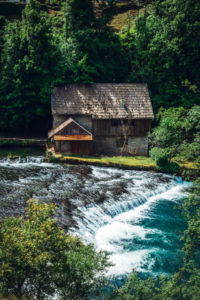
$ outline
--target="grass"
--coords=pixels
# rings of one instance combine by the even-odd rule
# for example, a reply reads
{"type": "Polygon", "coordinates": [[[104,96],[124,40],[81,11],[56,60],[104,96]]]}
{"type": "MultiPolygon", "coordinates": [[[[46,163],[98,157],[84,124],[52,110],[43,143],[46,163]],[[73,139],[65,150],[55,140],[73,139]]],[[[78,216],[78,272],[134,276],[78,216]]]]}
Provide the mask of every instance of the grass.
{"type": "Polygon", "coordinates": [[[103,166],[106,166],[130,168],[144,170],[152,170],[156,169],[156,167],[155,163],[150,157],[138,156],[130,157],[132,156],[111,156],[113,157],[105,156],[96,157],[94,156],[84,156],[68,155],[64,155],[55,153],[51,150],[50,151],[47,155],[48,155],[49,161],[61,162],[72,163],[78,163],[91,165],[91,164],[103,166]]]}
{"type": "Polygon", "coordinates": [[[199,168],[197,163],[185,160],[184,160],[180,162],[176,162],[181,166],[179,167],[182,167],[186,169],[190,169],[191,171],[191,169],[198,170],[198,168],[199,168]]]}
{"type": "Polygon", "coordinates": [[[110,163],[123,165],[128,166],[138,166],[151,167],[155,167],[155,163],[150,157],[138,156],[133,157],[127,156],[116,156],[112,157],[103,157],[99,158],[100,161],[106,163],[110,163]]]}
{"type": "MultiPolygon", "coordinates": [[[[153,171],[165,173],[164,171],[159,170],[154,161],[150,157],[140,156],[111,156],[113,157],[105,156],[96,157],[94,156],[87,156],[65,155],[54,152],[53,148],[50,148],[47,153],[47,160],[51,162],[61,163],[78,164],[92,165],[108,167],[114,167],[124,169],[142,170],[147,171],[153,171]]],[[[187,161],[185,160],[177,163],[180,165],[180,171],[172,175],[182,176],[181,177],[186,180],[194,180],[199,177],[200,173],[199,167],[196,163],[187,161]]]]}
{"type": "Polygon", "coordinates": [[[139,12],[138,10],[130,10],[125,12],[117,14],[113,19],[109,25],[110,26],[114,28],[118,31],[122,29],[125,25],[127,25],[130,19],[131,19],[131,24],[135,18],[136,17],[138,16],[139,12]]]}

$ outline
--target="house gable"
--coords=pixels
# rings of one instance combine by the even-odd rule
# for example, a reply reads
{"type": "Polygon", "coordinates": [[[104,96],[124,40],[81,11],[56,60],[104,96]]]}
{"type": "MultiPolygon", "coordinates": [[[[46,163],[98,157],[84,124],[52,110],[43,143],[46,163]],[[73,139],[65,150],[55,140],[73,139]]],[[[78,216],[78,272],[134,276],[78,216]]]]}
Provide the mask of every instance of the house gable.
{"type": "Polygon", "coordinates": [[[55,136],[55,140],[56,138],[56,136],[64,136],[91,136],[92,138],[92,133],[87,130],[72,118],[69,118],[64,122],[54,129],[50,130],[48,134],[48,138],[51,138],[55,136]]]}

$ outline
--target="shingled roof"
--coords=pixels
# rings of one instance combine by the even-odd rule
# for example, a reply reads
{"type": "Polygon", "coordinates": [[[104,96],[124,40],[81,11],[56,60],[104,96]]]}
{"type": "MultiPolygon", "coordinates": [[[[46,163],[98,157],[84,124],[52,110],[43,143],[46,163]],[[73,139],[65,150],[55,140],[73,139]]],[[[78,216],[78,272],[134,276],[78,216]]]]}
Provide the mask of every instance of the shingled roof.
{"type": "Polygon", "coordinates": [[[146,84],[112,84],[97,83],[92,85],[75,84],[71,84],[64,86],[55,87],[53,93],[53,102],[52,113],[61,115],[65,114],[70,115],[91,115],[97,119],[109,119],[126,118],[130,117],[134,119],[150,119],[154,118],[151,102],[146,84]]]}

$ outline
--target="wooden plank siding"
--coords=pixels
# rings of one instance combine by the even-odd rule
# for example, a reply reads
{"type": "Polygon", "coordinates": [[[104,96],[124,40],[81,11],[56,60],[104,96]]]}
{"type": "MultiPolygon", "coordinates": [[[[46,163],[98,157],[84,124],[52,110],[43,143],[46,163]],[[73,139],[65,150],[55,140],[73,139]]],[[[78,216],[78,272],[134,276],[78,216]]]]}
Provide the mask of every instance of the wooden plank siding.
{"type": "Polygon", "coordinates": [[[76,125],[76,124],[72,122],[72,124],[71,122],[68,126],[64,127],[60,132],[59,130],[59,135],[88,135],[88,133],[80,127],[76,125]]]}
{"type": "MultiPolygon", "coordinates": [[[[120,119],[110,120],[101,120],[97,119],[99,120],[93,120],[93,132],[94,136],[109,136],[107,137],[116,136],[123,136],[123,130],[121,125],[121,121],[120,119]]],[[[150,130],[151,128],[151,120],[149,119],[139,119],[135,120],[127,121],[125,120],[123,121],[125,126],[129,126],[129,136],[146,136],[150,130]]]]}

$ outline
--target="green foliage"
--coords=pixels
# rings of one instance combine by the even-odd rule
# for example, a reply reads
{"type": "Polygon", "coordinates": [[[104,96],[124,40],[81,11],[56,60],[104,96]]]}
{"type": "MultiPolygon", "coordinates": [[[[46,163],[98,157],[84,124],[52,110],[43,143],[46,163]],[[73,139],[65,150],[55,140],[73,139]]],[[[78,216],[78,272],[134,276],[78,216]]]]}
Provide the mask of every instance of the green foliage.
{"type": "Polygon", "coordinates": [[[195,253],[198,253],[200,246],[200,193],[200,179],[198,179],[194,184],[192,188],[192,193],[190,197],[185,202],[183,208],[183,212],[185,216],[188,220],[188,227],[186,231],[185,232],[185,242],[184,249],[187,254],[186,258],[187,260],[193,258],[191,257],[195,257],[195,253]]]}
{"type": "Polygon", "coordinates": [[[0,51],[0,59],[2,66],[0,70],[0,103],[1,107],[0,116],[0,131],[24,134],[30,133],[45,134],[51,125],[51,93],[54,85],[66,82],[71,83],[116,82],[123,82],[128,71],[126,54],[123,49],[119,38],[107,24],[111,19],[115,10],[115,0],[111,1],[101,0],[97,1],[101,14],[97,15],[94,6],[93,1],[89,0],[73,1],[75,0],[68,0],[64,3],[63,14],[59,17],[46,14],[37,0],[30,0],[27,4],[23,12],[21,21],[9,22],[1,36],[1,27],[0,30],[0,40],[2,47],[2,52],[0,51]]]}
{"type": "Polygon", "coordinates": [[[165,149],[160,148],[156,147],[152,148],[150,150],[150,155],[153,160],[156,161],[160,158],[167,159],[168,161],[168,159],[165,149]]]}
{"type": "Polygon", "coordinates": [[[43,299],[48,295],[52,295],[56,292],[65,299],[85,299],[95,288],[100,288],[105,279],[104,276],[106,268],[109,264],[107,260],[107,254],[104,252],[95,252],[94,248],[91,244],[86,246],[77,238],[65,233],[59,226],[54,218],[55,206],[52,204],[49,205],[40,203],[35,200],[29,200],[26,212],[26,219],[24,220],[20,217],[14,217],[6,218],[5,221],[0,223],[0,294],[7,296],[14,295],[21,297],[22,294],[29,296],[35,296],[39,299],[43,299]]]}
{"type": "Polygon", "coordinates": [[[161,169],[165,170],[167,167],[169,162],[167,156],[165,155],[163,156],[157,157],[156,162],[157,166],[161,169]]]}
{"type": "Polygon", "coordinates": [[[165,110],[161,109],[157,116],[159,121],[159,125],[155,128],[150,136],[151,146],[158,148],[161,150],[151,150],[151,153],[155,156],[153,151],[159,151],[163,152],[168,156],[171,161],[172,157],[177,159],[182,158],[194,161],[197,160],[200,154],[200,106],[195,106],[188,110],[181,107],[177,108],[172,108],[165,110]]]}
{"type": "Polygon", "coordinates": [[[156,280],[152,278],[150,278],[144,281],[140,279],[135,271],[133,271],[129,276],[125,285],[120,288],[116,294],[117,294],[115,299],[132,300],[150,300],[157,299],[159,298],[155,298],[155,294],[156,290],[155,285],[156,280]]]}
{"type": "Polygon", "coordinates": [[[199,18],[200,2],[195,0],[161,0],[153,2],[153,6],[135,20],[134,30],[130,31],[130,28],[127,28],[127,34],[122,36],[123,43],[129,57],[130,67],[129,82],[146,82],[150,89],[153,105],[156,112],[162,106],[166,108],[180,105],[187,108],[199,103],[200,99],[200,87],[199,85],[200,79],[198,70],[200,66],[200,55],[198,50],[200,41],[200,23],[199,18]]]}
{"type": "Polygon", "coordinates": [[[68,82],[77,82],[90,84],[94,82],[117,82],[124,81],[127,71],[127,60],[126,55],[122,47],[119,39],[112,29],[108,27],[106,23],[112,16],[114,5],[114,1],[100,1],[101,12],[101,16],[97,17],[95,13],[93,1],[89,0],[67,0],[64,6],[64,38],[62,42],[62,47],[66,63],[66,76],[68,82]]]}
{"type": "Polygon", "coordinates": [[[152,158],[153,159],[154,159],[159,170],[160,169],[162,171],[176,174],[177,173],[178,173],[180,169],[179,165],[175,162],[173,162],[169,161],[168,157],[165,150],[155,147],[150,150],[150,154],[152,158]]]}
{"type": "Polygon", "coordinates": [[[0,102],[1,106],[0,119],[0,127],[4,130],[14,130],[23,132],[36,130],[41,133],[46,131],[48,127],[48,119],[50,119],[50,103],[52,86],[56,79],[62,76],[61,55],[57,45],[57,40],[53,32],[52,19],[42,12],[40,4],[35,0],[31,0],[27,4],[23,13],[21,22],[17,21],[10,23],[5,27],[4,38],[4,44],[1,61],[2,63],[0,93],[0,102]]]}

